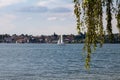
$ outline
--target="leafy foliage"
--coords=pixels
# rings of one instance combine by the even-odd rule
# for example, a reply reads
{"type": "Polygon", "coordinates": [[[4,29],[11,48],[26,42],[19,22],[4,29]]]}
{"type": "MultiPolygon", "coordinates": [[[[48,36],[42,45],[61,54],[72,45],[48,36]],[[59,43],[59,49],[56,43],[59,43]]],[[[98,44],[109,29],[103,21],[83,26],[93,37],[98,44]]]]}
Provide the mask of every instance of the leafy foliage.
{"type": "Polygon", "coordinates": [[[117,0],[117,4],[116,7],[117,7],[116,11],[116,15],[117,23],[117,27],[119,31],[120,34],[120,1],[117,0]]]}
{"type": "MultiPolygon", "coordinates": [[[[103,9],[106,8],[106,12],[107,18],[106,16],[107,25],[106,27],[108,35],[109,35],[110,41],[111,43],[113,38],[112,27],[112,22],[111,24],[112,18],[112,14],[113,4],[113,0],[74,0],[74,5],[75,3],[74,9],[74,13],[76,16],[77,27],[78,33],[83,32],[83,31],[86,32],[86,37],[85,41],[84,50],[87,52],[86,61],[85,67],[88,69],[90,68],[90,64],[91,56],[92,51],[96,49],[97,45],[97,43],[101,43],[100,44],[101,47],[104,42],[104,38],[103,21],[103,9]]],[[[119,4],[117,4],[116,16],[117,22],[117,26],[120,32],[120,1],[118,0],[115,1],[119,4]]]]}

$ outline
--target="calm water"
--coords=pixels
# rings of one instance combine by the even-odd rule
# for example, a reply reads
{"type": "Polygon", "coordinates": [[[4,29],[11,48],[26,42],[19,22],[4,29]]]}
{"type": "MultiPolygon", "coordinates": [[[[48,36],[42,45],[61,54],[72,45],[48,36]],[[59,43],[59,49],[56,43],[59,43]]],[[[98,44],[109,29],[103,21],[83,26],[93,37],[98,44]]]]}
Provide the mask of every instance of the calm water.
{"type": "Polygon", "coordinates": [[[59,46],[55,44],[0,44],[0,80],[120,80],[120,44],[106,44],[101,48],[97,49],[92,55],[91,69],[89,72],[84,68],[85,56],[85,55],[82,50],[83,44],[68,44],[64,46],[59,46]]]}

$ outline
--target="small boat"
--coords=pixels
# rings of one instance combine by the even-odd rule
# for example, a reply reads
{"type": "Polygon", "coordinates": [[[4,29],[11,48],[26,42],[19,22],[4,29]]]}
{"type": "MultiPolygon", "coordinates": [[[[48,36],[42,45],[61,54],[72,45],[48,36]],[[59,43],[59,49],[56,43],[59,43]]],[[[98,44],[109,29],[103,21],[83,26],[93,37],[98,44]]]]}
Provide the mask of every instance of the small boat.
{"type": "Polygon", "coordinates": [[[60,35],[60,37],[57,43],[57,44],[62,45],[64,44],[63,39],[63,35],[60,35]]]}

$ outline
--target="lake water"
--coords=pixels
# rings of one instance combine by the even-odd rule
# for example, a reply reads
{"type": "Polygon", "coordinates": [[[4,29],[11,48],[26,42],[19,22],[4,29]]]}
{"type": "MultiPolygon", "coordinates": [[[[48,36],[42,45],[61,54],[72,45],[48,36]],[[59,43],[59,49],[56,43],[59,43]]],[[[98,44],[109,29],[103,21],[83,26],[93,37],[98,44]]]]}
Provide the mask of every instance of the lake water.
{"type": "Polygon", "coordinates": [[[90,71],[88,71],[84,68],[85,60],[85,55],[82,49],[83,45],[84,44],[67,44],[63,46],[62,46],[55,44],[0,44],[0,80],[120,80],[120,44],[104,44],[103,48],[98,48],[92,55],[91,66],[90,71]]]}

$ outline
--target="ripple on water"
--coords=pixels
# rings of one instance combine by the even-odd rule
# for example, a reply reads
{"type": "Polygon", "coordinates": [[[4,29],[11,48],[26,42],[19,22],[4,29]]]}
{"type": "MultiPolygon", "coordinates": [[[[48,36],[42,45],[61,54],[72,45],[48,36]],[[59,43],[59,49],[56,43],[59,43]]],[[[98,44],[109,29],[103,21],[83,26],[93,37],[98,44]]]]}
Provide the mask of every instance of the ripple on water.
{"type": "Polygon", "coordinates": [[[84,68],[85,60],[85,56],[82,55],[82,50],[83,44],[71,44],[63,46],[59,46],[54,44],[18,44],[8,44],[10,45],[4,44],[6,45],[2,44],[0,46],[0,80],[120,80],[120,58],[119,54],[120,50],[120,45],[112,44],[105,44],[102,49],[97,49],[91,57],[92,57],[91,62],[91,67],[90,71],[88,71],[84,68]]]}

